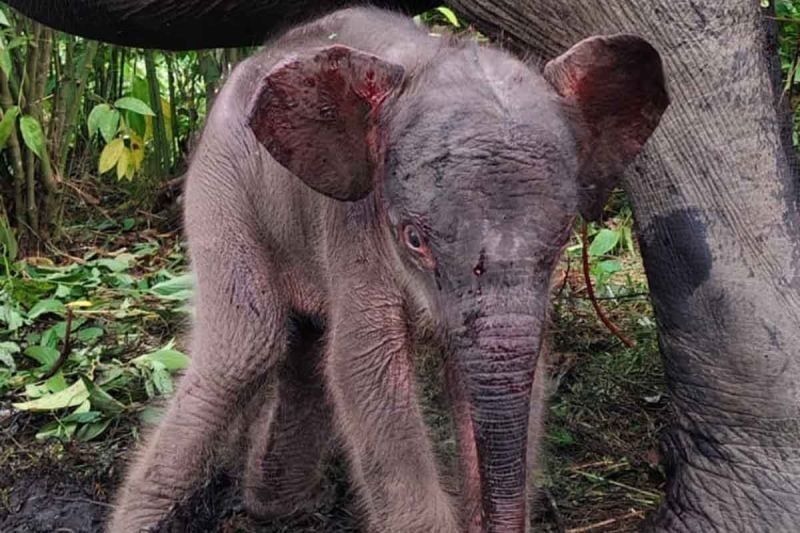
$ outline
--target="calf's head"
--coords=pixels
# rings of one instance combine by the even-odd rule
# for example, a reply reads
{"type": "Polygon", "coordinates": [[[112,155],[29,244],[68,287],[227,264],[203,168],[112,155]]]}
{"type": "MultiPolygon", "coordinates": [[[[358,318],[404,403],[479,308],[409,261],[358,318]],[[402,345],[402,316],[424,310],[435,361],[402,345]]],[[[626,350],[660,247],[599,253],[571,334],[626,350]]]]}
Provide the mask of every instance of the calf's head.
{"type": "Polygon", "coordinates": [[[303,53],[272,68],[252,101],[250,127],[274,158],[314,190],[341,201],[375,201],[394,273],[431,318],[450,352],[463,404],[459,425],[466,466],[474,471],[472,492],[480,495],[475,519],[487,530],[523,531],[525,516],[526,439],[531,389],[547,310],[549,280],[576,213],[597,217],[616,178],[652,133],[668,103],[660,59],[656,51],[642,39],[627,35],[588,38],[545,66],[543,73],[497,50],[466,44],[446,47],[423,65],[410,71],[368,54],[338,45],[303,53]]]}

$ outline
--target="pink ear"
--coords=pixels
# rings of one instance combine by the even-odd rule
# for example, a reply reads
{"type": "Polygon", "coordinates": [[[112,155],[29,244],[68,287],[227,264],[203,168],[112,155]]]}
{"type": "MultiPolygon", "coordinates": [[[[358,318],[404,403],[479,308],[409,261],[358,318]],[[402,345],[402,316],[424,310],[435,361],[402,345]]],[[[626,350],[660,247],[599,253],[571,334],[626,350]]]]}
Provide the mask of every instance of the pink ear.
{"type": "Polygon", "coordinates": [[[357,200],[367,195],[373,187],[373,175],[381,153],[380,138],[377,130],[376,117],[381,104],[402,81],[404,71],[402,67],[347,47],[336,45],[279,63],[265,77],[251,105],[249,124],[258,139],[267,149],[274,159],[318,192],[342,200],[357,200]]]}
{"type": "Polygon", "coordinates": [[[606,37],[593,37],[580,42],[564,54],[546,65],[543,74],[563,98],[566,106],[574,117],[579,151],[581,198],[581,211],[584,217],[591,219],[599,218],[608,195],[626,166],[639,152],[656,127],[669,103],[660,56],[652,46],[641,38],[631,35],[620,34],[606,37]]]}

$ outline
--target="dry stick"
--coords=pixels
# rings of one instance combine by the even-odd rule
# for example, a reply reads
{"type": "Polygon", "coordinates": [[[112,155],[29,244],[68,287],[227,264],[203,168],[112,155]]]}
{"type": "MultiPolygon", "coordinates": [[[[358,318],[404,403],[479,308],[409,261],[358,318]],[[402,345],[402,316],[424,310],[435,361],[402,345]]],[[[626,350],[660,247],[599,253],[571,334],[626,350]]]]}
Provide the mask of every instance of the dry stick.
{"type": "Polygon", "coordinates": [[[71,351],[71,334],[73,315],[73,310],[68,307],[67,312],[65,332],[65,338],[59,358],[57,360],[51,368],[41,379],[43,380],[47,380],[51,378],[59,371],[66,361],[71,351]]]}
{"type": "Polygon", "coordinates": [[[621,331],[607,316],[597,300],[591,278],[590,273],[588,246],[588,224],[584,222],[582,228],[582,237],[583,245],[582,249],[583,269],[583,273],[588,295],[598,317],[607,329],[629,348],[635,347],[636,343],[624,335],[621,331]]]}
{"type": "Polygon", "coordinates": [[[627,514],[618,517],[605,520],[588,526],[566,530],[566,533],[586,533],[607,527],[621,521],[627,520],[633,518],[642,518],[642,512],[640,511],[634,510],[627,514]]]}

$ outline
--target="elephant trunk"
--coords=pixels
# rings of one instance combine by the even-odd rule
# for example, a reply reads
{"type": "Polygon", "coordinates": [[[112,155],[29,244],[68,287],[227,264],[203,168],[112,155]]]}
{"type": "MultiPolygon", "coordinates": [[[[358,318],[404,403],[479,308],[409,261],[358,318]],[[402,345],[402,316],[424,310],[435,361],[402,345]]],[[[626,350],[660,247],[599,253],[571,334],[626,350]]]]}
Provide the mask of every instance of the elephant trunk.
{"type": "Polygon", "coordinates": [[[527,462],[528,428],[532,386],[539,353],[545,312],[535,313],[503,310],[489,314],[472,315],[465,320],[463,331],[456,341],[455,369],[461,396],[457,413],[467,496],[481,500],[467,503],[473,507],[467,511],[470,521],[469,531],[508,532],[525,532],[527,525],[527,462]]]}

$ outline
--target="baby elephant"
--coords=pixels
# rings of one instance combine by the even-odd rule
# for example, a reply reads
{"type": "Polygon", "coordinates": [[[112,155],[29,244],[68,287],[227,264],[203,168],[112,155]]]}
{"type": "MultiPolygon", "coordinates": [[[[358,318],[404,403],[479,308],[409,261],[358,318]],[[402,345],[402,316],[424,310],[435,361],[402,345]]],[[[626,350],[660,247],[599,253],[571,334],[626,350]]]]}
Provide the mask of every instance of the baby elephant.
{"type": "Polygon", "coordinates": [[[196,315],[191,341],[192,362],[164,418],[127,476],[110,528],[116,533],[163,528],[173,511],[207,477],[236,415],[250,420],[244,498],[249,511],[263,517],[289,512],[312,497],[331,433],[339,436],[365,511],[365,528],[377,532],[525,532],[528,528],[528,485],[542,410],[540,353],[547,314],[550,278],[577,212],[596,217],[615,181],[654,130],[669,102],[659,54],[641,38],[625,35],[589,38],[540,70],[502,51],[461,39],[431,36],[407,19],[375,8],[342,10],[284,34],[235,70],[216,102],[192,165],[187,185],[185,222],[197,285],[196,315]],[[457,491],[445,489],[421,411],[413,369],[414,352],[433,348],[444,356],[460,455],[457,491]]]}

